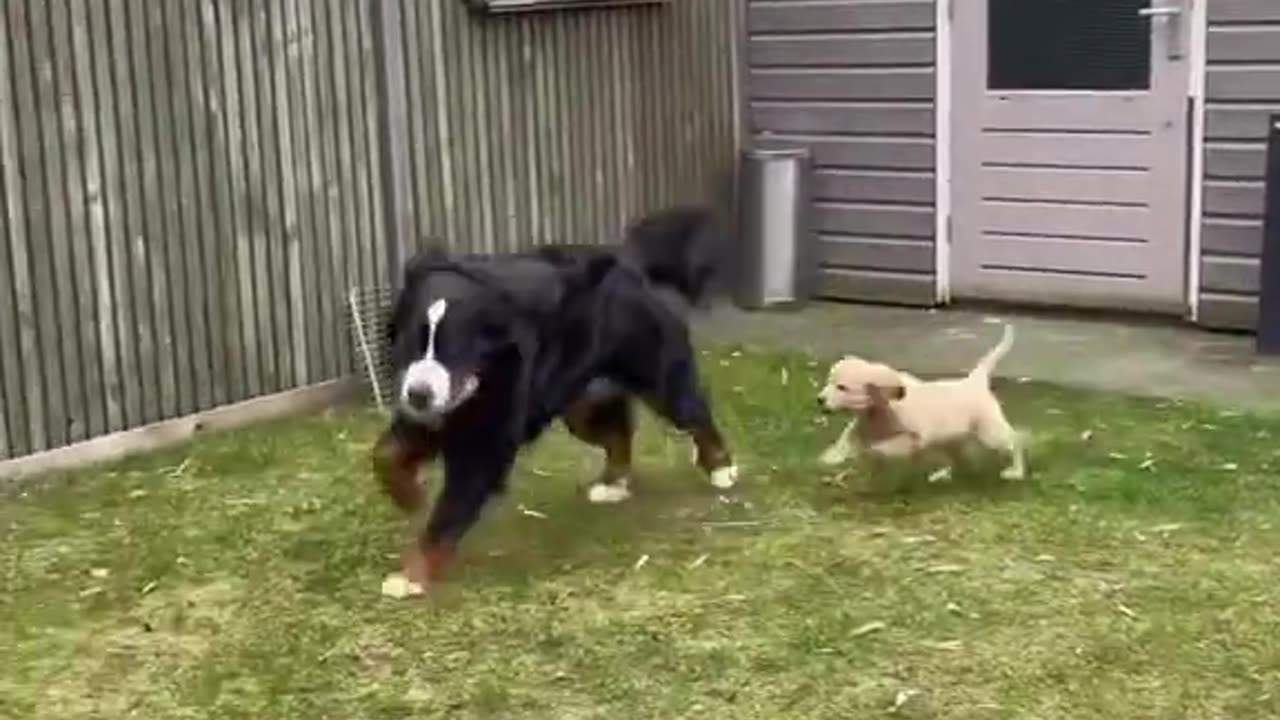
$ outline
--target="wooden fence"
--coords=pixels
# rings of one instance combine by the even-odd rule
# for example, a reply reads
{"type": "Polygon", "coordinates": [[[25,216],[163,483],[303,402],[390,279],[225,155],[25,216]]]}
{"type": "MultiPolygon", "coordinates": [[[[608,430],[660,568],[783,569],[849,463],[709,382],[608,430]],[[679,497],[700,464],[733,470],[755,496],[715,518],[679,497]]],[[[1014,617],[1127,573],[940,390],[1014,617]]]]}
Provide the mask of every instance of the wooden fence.
{"type": "Polygon", "coordinates": [[[731,167],[734,148],[734,37],[741,10],[738,0],[682,0],[657,6],[490,17],[473,14],[452,0],[0,0],[0,433],[0,458],[14,457],[348,374],[353,371],[343,301],[347,287],[383,285],[388,261],[388,218],[407,246],[429,235],[469,249],[504,251],[551,240],[607,240],[629,217],[670,201],[709,198],[731,167]],[[378,40],[384,1],[402,20],[389,53],[378,40]],[[384,75],[400,80],[382,93],[384,75]],[[388,75],[385,59],[402,58],[388,75]]]}

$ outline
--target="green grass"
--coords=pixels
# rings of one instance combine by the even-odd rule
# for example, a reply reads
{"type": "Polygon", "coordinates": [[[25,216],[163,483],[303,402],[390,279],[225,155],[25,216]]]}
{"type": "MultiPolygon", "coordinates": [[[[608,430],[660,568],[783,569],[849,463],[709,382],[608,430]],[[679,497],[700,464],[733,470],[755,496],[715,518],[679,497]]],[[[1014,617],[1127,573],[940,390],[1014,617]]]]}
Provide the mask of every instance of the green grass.
{"type": "Polygon", "coordinates": [[[721,497],[689,465],[687,443],[651,421],[644,428],[636,499],[619,507],[590,507],[582,493],[600,461],[594,452],[555,431],[524,457],[509,494],[470,535],[452,582],[427,602],[396,602],[379,596],[380,579],[394,568],[404,525],[374,488],[365,454],[381,423],[369,412],[346,412],[204,438],[190,446],[110,468],[21,486],[1,500],[0,718],[430,718],[724,717],[729,718],[1276,718],[1280,707],[1280,419],[1028,384],[1001,385],[1010,418],[1032,434],[1032,479],[1019,485],[992,480],[996,468],[979,464],[940,484],[913,477],[866,478],[857,467],[832,472],[812,460],[840,428],[812,411],[818,361],[723,348],[705,358],[720,418],[746,472],[741,489],[721,497]]]}

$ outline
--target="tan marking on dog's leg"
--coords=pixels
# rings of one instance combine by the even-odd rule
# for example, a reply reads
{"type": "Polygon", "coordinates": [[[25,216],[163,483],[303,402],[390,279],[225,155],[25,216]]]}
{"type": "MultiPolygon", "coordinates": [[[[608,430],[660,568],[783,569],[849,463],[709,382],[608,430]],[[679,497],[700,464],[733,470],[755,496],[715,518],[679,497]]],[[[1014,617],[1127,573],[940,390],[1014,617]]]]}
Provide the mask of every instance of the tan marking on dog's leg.
{"type": "Polygon", "coordinates": [[[590,421],[595,408],[591,402],[583,400],[572,404],[563,417],[566,426],[574,436],[587,443],[603,449],[605,453],[605,465],[599,477],[588,490],[588,501],[599,504],[610,504],[622,502],[630,498],[629,481],[632,469],[632,434],[629,429],[620,427],[603,429],[593,427],[590,421]]]}
{"type": "Polygon", "coordinates": [[[616,432],[600,439],[606,454],[605,466],[599,478],[589,490],[588,498],[592,503],[609,504],[622,502],[630,498],[629,482],[632,466],[632,437],[628,434],[616,432]]]}
{"type": "Polygon", "coordinates": [[[415,443],[388,430],[379,439],[373,450],[374,473],[385,492],[395,505],[406,514],[415,514],[424,505],[423,490],[419,480],[419,474],[424,464],[434,457],[438,449],[429,435],[424,436],[422,443],[415,443]]]}

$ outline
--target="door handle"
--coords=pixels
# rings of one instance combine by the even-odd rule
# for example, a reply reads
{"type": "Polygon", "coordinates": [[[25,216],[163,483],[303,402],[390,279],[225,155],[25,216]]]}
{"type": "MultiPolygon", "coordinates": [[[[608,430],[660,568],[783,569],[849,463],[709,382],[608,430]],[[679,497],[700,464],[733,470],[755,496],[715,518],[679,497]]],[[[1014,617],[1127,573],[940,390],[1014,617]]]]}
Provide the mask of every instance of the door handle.
{"type": "Polygon", "coordinates": [[[1184,7],[1180,4],[1140,8],[1137,12],[1138,16],[1153,20],[1163,20],[1166,32],[1166,57],[1171,60],[1180,60],[1183,56],[1183,27],[1182,18],[1184,11],[1184,7]]]}

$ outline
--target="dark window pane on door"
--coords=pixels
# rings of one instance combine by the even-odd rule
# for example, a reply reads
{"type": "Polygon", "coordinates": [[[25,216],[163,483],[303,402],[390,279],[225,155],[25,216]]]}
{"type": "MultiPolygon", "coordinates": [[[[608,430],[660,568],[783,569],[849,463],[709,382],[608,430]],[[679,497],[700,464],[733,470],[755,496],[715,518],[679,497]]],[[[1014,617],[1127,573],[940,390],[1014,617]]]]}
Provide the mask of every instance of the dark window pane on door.
{"type": "Polygon", "coordinates": [[[1132,90],[1150,88],[1151,20],[1138,15],[1138,9],[1150,6],[1149,0],[989,0],[989,42],[988,87],[992,90],[1132,90]]]}

